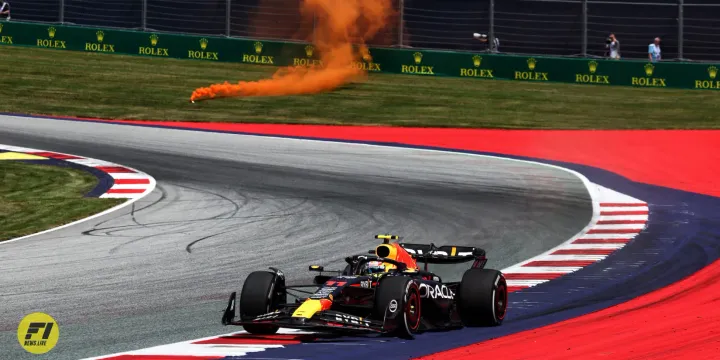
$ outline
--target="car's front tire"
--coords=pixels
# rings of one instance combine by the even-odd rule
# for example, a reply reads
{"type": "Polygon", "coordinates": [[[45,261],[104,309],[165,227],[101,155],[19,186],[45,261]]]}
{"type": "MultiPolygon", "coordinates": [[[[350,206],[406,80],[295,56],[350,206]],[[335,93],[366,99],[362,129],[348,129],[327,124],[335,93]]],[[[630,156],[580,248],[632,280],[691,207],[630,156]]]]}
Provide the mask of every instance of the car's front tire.
{"type": "Polygon", "coordinates": [[[458,287],[456,298],[458,311],[462,321],[465,326],[497,326],[502,323],[506,315],[508,294],[506,281],[502,273],[496,270],[488,269],[480,269],[474,268],[466,271],[458,287]]]}
{"type": "Polygon", "coordinates": [[[397,327],[390,335],[408,339],[414,338],[414,334],[418,332],[420,327],[422,312],[421,305],[422,301],[417,283],[410,278],[401,276],[392,276],[381,279],[376,289],[374,308],[374,316],[380,320],[384,319],[385,312],[394,300],[393,308],[403,312],[397,316],[397,327]]]}
{"type": "MultiPolygon", "coordinates": [[[[240,316],[241,320],[246,321],[258,316],[271,312],[276,309],[278,304],[283,301],[284,287],[284,281],[278,279],[274,273],[263,271],[257,271],[249,274],[244,284],[241,292],[239,308],[240,316]]],[[[264,335],[273,334],[279,330],[279,326],[261,324],[255,325],[246,325],[242,327],[251,334],[260,334],[264,335]]]]}

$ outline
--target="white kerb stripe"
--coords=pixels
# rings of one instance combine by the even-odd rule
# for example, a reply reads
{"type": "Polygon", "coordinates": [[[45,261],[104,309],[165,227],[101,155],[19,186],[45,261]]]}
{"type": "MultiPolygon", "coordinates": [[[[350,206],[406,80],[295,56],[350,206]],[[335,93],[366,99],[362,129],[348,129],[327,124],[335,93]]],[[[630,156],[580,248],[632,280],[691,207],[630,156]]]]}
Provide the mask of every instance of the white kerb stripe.
{"type": "Polygon", "coordinates": [[[534,259],[533,261],[567,261],[580,260],[578,261],[587,260],[598,261],[608,256],[606,255],[545,255],[534,259]]]}
{"type": "Polygon", "coordinates": [[[115,179],[148,179],[148,175],[143,173],[113,173],[109,175],[115,179]]]}
{"type": "MultiPolygon", "coordinates": [[[[220,337],[246,333],[245,331],[240,331],[238,332],[230,333],[203,338],[190,340],[148,348],[125,352],[116,353],[82,359],[83,360],[100,360],[116,356],[138,354],[138,352],[154,349],[163,348],[171,346],[188,345],[198,346],[191,343],[206,340],[215,339],[220,337]]],[[[310,332],[292,329],[280,328],[277,334],[309,334],[310,332]]],[[[252,345],[250,346],[267,348],[276,347],[284,347],[281,345],[252,345]]],[[[213,345],[205,345],[208,346],[213,347],[213,345]]],[[[166,353],[160,355],[167,355],[166,353]]],[[[180,355],[186,355],[185,353],[180,355]]],[[[290,360],[294,359],[286,359],[290,360]]]]}
{"type": "Polygon", "coordinates": [[[261,352],[271,348],[282,348],[282,345],[273,345],[251,344],[246,345],[214,344],[201,345],[197,344],[183,343],[185,344],[177,344],[165,345],[144,349],[133,351],[129,354],[134,355],[174,355],[197,356],[242,356],[254,352],[261,352]]]}
{"type": "Polygon", "coordinates": [[[147,190],[147,188],[151,185],[149,184],[115,184],[109,189],[130,189],[147,190]]]}
{"type": "Polygon", "coordinates": [[[65,160],[65,161],[73,163],[80,165],[91,167],[106,166],[118,166],[118,165],[110,162],[98,160],[90,159],[68,159],[70,160],[65,160]]]}
{"type": "Polygon", "coordinates": [[[125,194],[111,193],[113,194],[106,193],[98,197],[101,198],[114,198],[118,199],[119,198],[128,199],[132,199],[139,198],[145,195],[147,192],[143,193],[131,194],[125,194]]]}
{"type": "Polygon", "coordinates": [[[0,150],[1,149],[14,152],[24,152],[28,153],[33,152],[44,152],[44,151],[36,149],[21,147],[2,145],[4,146],[0,146],[0,150]]]}
{"type": "Polygon", "coordinates": [[[636,207],[649,206],[646,202],[637,200],[639,201],[603,201],[599,202],[599,205],[603,208],[607,208],[630,207],[636,207]]]}
{"type": "Polygon", "coordinates": [[[646,214],[644,215],[604,215],[599,217],[598,221],[619,220],[640,220],[647,221],[648,219],[648,215],[646,214]]]}
{"type": "Polygon", "coordinates": [[[638,234],[637,233],[615,234],[604,234],[600,233],[602,234],[586,234],[579,238],[584,239],[630,239],[636,236],[638,234]]]}
{"type": "Polygon", "coordinates": [[[506,280],[507,287],[508,286],[529,286],[527,287],[534,286],[548,281],[551,279],[545,279],[543,280],[506,280]]]}
{"type": "Polygon", "coordinates": [[[561,250],[575,250],[596,249],[619,249],[627,245],[623,243],[609,243],[607,244],[570,244],[562,246],[561,250]]]}
{"type": "Polygon", "coordinates": [[[530,266],[526,267],[520,266],[514,266],[509,268],[502,271],[504,273],[510,274],[511,273],[558,273],[565,274],[573,272],[582,268],[580,267],[558,267],[536,266],[530,266]]]}
{"type": "Polygon", "coordinates": [[[603,229],[608,230],[613,229],[617,230],[626,229],[637,229],[638,231],[643,229],[646,225],[644,223],[642,224],[597,224],[591,228],[593,229],[597,229],[598,230],[603,229]]]}
{"type": "Polygon", "coordinates": [[[642,203],[645,202],[635,198],[627,195],[605,187],[595,184],[594,184],[599,196],[598,197],[604,203],[642,203]]]}
{"type": "Polygon", "coordinates": [[[639,206],[637,207],[602,207],[600,208],[601,212],[619,212],[638,211],[647,211],[650,209],[646,206],[639,206]]]}

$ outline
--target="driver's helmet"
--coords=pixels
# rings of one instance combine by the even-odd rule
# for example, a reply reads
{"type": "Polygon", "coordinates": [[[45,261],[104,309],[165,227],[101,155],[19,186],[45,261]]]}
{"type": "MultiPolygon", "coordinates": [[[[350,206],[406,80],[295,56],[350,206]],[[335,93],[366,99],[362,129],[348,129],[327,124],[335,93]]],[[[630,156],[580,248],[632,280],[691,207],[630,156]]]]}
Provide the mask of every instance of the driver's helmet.
{"type": "Polygon", "coordinates": [[[385,268],[382,261],[367,261],[363,266],[360,273],[364,275],[372,275],[376,274],[383,273],[385,272],[385,268]]]}

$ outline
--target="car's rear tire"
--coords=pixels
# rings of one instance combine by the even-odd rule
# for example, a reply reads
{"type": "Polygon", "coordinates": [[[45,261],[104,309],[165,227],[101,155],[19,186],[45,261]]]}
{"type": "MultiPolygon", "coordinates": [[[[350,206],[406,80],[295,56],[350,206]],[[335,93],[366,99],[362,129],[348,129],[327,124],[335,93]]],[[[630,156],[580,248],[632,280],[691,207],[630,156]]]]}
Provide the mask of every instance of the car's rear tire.
{"type": "Polygon", "coordinates": [[[488,269],[478,269],[474,268],[466,271],[463,276],[458,288],[456,295],[457,307],[461,320],[465,326],[497,326],[501,324],[505,317],[507,309],[507,286],[506,281],[502,273],[496,270],[488,269]]]}
{"type": "Polygon", "coordinates": [[[393,300],[401,299],[401,303],[395,305],[398,310],[404,312],[398,316],[398,326],[390,335],[408,339],[412,339],[419,330],[421,321],[422,311],[421,307],[422,301],[417,283],[410,278],[401,276],[392,276],[381,279],[376,289],[374,308],[373,313],[375,318],[383,321],[386,310],[393,300]]]}
{"type": "MultiPolygon", "coordinates": [[[[241,292],[239,308],[240,316],[241,320],[245,321],[253,318],[276,310],[279,303],[284,301],[284,281],[276,277],[274,273],[263,271],[257,271],[249,274],[245,281],[241,292]]],[[[251,334],[260,334],[264,335],[273,334],[279,330],[279,326],[260,324],[256,325],[246,325],[242,327],[251,334]]]]}

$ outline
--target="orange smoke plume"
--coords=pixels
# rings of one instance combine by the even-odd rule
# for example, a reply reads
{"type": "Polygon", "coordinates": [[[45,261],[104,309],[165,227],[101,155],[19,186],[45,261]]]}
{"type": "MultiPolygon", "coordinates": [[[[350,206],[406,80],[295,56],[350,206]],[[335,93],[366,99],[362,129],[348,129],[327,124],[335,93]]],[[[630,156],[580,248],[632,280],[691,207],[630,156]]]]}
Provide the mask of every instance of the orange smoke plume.
{"type": "Polygon", "coordinates": [[[366,74],[365,70],[352,66],[353,61],[358,61],[362,58],[369,59],[369,54],[365,42],[373,37],[384,28],[392,12],[392,0],[304,0],[301,7],[301,16],[312,19],[316,15],[316,28],[314,45],[319,50],[322,66],[318,67],[284,67],[275,72],[271,78],[250,82],[241,81],[236,84],[226,82],[196,89],[191,96],[191,101],[202,100],[223,97],[246,96],[267,96],[313,94],[329,91],[349,82],[363,79],[366,74]],[[353,43],[360,46],[354,47],[353,43]]]}

